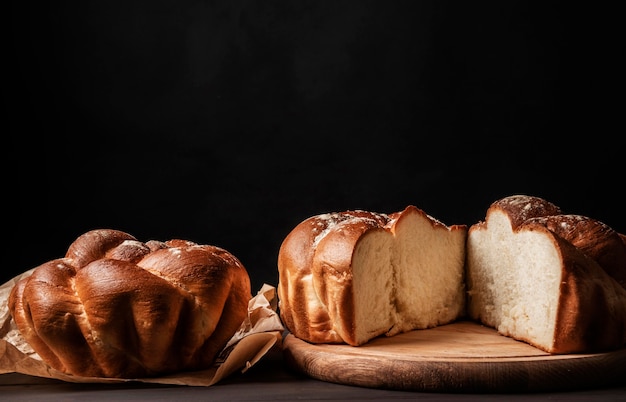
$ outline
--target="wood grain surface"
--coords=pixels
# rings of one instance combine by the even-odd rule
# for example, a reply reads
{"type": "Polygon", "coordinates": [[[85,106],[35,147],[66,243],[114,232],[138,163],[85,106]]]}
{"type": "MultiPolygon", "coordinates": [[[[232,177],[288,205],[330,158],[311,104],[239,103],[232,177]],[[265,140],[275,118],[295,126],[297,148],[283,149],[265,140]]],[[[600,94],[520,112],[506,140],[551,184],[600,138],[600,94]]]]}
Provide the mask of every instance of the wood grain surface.
{"type": "Polygon", "coordinates": [[[422,391],[451,392],[529,392],[584,389],[615,384],[623,384],[626,380],[626,348],[604,353],[584,354],[551,355],[529,345],[498,334],[495,330],[470,321],[461,321],[431,329],[414,331],[392,337],[379,337],[360,347],[346,345],[310,344],[290,334],[286,335],[283,345],[283,354],[288,365],[314,378],[329,382],[374,388],[422,391]]]}

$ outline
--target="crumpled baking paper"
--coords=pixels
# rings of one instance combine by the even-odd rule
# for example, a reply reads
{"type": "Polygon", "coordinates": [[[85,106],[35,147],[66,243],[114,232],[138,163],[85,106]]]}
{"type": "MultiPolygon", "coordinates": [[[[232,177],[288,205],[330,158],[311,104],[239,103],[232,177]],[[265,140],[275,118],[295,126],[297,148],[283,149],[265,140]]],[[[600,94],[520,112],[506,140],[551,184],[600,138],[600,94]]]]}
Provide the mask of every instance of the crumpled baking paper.
{"type": "Polygon", "coordinates": [[[8,281],[0,287],[0,383],[5,384],[2,380],[2,374],[18,373],[36,377],[79,383],[116,383],[134,381],[150,383],[196,386],[211,386],[240,369],[242,374],[261,359],[272,347],[280,345],[284,328],[277,312],[277,298],[276,289],[266,283],[249,302],[247,315],[239,329],[219,355],[213,367],[203,370],[176,373],[158,377],[121,379],[117,378],[84,377],[65,374],[51,367],[40,358],[22,337],[13,320],[8,308],[8,296],[13,286],[22,278],[31,275],[34,268],[8,281]]]}

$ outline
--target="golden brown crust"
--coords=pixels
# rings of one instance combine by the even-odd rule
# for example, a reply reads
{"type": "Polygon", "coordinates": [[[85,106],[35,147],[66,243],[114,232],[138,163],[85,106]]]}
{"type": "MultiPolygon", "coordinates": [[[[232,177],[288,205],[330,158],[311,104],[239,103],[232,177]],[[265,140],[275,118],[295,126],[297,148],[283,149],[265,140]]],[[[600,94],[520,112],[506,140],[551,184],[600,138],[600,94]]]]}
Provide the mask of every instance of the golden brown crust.
{"type": "Polygon", "coordinates": [[[249,275],[238,259],[223,249],[182,240],[139,242],[133,236],[114,230],[95,230],[80,236],[69,248],[65,258],[54,260],[41,265],[14,287],[9,298],[9,307],[16,324],[25,339],[50,366],[65,373],[84,376],[133,378],[152,376],[179,371],[209,368],[219,352],[237,330],[247,314],[247,307],[251,296],[249,275]]]}
{"type": "MultiPolygon", "coordinates": [[[[562,261],[562,279],[557,310],[556,329],[552,346],[537,344],[531,335],[519,338],[551,353],[574,353],[609,350],[623,347],[626,343],[626,244],[623,236],[601,222],[585,216],[562,214],[559,207],[541,198],[523,195],[515,195],[498,200],[491,204],[487,212],[487,218],[491,212],[500,211],[506,214],[515,233],[528,232],[532,231],[541,233],[551,239],[562,261]]],[[[487,230],[486,222],[480,222],[470,227],[470,232],[487,230]]]]}
{"type": "MultiPolygon", "coordinates": [[[[105,229],[107,230],[95,230],[89,231],[79,236],[69,247],[66,253],[65,257],[73,260],[76,267],[81,268],[91,262],[105,257],[107,253],[115,253],[115,248],[127,240],[132,241],[135,246],[134,249],[141,248],[140,244],[135,237],[122,231],[105,229]]],[[[129,261],[132,259],[123,257],[121,259],[129,261]]],[[[133,247],[129,247],[131,250],[133,247]]],[[[120,254],[122,251],[118,251],[120,254]]]]}
{"type": "Polygon", "coordinates": [[[561,214],[560,208],[554,204],[546,200],[539,197],[523,195],[514,195],[497,200],[492,203],[487,213],[488,215],[490,210],[501,210],[509,216],[513,230],[529,219],[538,217],[542,217],[561,214]]]}
{"type": "Polygon", "coordinates": [[[563,257],[563,271],[555,333],[554,344],[550,352],[555,353],[574,353],[611,350],[623,347],[626,343],[626,292],[616,281],[612,280],[596,262],[581,252],[571,243],[555,235],[556,241],[563,257]]]}
{"type": "Polygon", "coordinates": [[[562,214],[531,219],[527,222],[536,222],[542,225],[571,244],[581,252],[596,262],[626,290],[626,246],[619,233],[600,221],[589,217],[578,215],[567,215],[562,214]]]}
{"type": "Polygon", "coordinates": [[[586,216],[570,214],[563,214],[559,207],[543,198],[525,195],[514,195],[497,200],[490,206],[490,210],[501,210],[507,214],[514,230],[519,230],[521,225],[528,225],[533,222],[538,223],[570,243],[577,249],[595,261],[622,286],[626,289],[626,243],[624,235],[620,234],[604,223],[595,219],[586,216]]]}
{"type": "Polygon", "coordinates": [[[335,322],[339,320],[344,328],[350,328],[354,317],[351,295],[351,273],[347,269],[350,265],[354,244],[365,231],[383,227],[390,221],[387,215],[357,210],[318,215],[308,218],[296,226],[285,238],[280,248],[278,257],[279,277],[278,295],[280,302],[280,313],[282,321],[289,330],[299,338],[319,343],[345,343],[344,337],[336,332],[335,322]],[[341,311],[329,309],[331,305],[341,306],[341,311]],[[342,286],[329,285],[340,282],[342,286]]]}
{"type": "MultiPolygon", "coordinates": [[[[414,206],[409,206],[402,211],[386,214],[364,211],[348,211],[323,214],[311,217],[298,224],[285,238],[280,248],[278,258],[279,283],[278,288],[279,304],[281,318],[288,330],[298,338],[314,343],[346,343],[353,346],[358,346],[379,335],[391,335],[425,325],[436,325],[433,317],[405,320],[398,315],[394,304],[401,305],[395,284],[396,274],[391,265],[409,258],[402,259],[390,250],[396,250],[395,235],[399,222],[427,222],[417,230],[442,229],[447,234],[458,233],[448,246],[462,251],[467,229],[465,225],[446,226],[414,206]],[[372,255],[377,253],[387,256],[380,265],[368,272],[376,271],[371,280],[379,281],[382,285],[356,288],[355,271],[363,272],[363,262],[357,263],[356,250],[373,250],[372,255]],[[377,322],[364,330],[364,317],[358,317],[357,294],[372,293],[369,299],[376,300],[379,306],[389,305],[388,310],[371,319],[377,322]],[[376,244],[381,249],[366,247],[373,238],[378,239],[376,244]],[[378,293],[384,287],[389,296],[378,293]]],[[[462,284],[457,287],[451,286],[458,296],[453,305],[446,305],[445,320],[450,321],[449,315],[464,308],[464,296],[462,284]]],[[[459,252],[458,265],[458,280],[462,281],[464,257],[459,252]]],[[[449,249],[441,251],[447,257],[458,254],[449,249]]],[[[403,264],[412,266],[412,272],[419,268],[415,261],[403,264]]],[[[403,311],[415,311],[415,307],[409,308],[405,305],[403,311]]],[[[411,241],[421,242],[420,235],[411,241]]],[[[360,283],[368,283],[369,276],[360,283]]]]}

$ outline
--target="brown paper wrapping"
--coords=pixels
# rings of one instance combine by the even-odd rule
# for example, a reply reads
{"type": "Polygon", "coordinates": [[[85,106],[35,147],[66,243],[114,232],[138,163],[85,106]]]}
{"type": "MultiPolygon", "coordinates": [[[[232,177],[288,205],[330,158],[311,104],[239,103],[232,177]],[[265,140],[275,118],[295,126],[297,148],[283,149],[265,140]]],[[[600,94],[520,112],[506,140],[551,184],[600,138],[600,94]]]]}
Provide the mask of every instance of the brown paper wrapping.
{"type": "Polygon", "coordinates": [[[20,334],[10,314],[8,307],[8,296],[13,286],[22,278],[30,275],[34,269],[31,269],[0,286],[0,383],[7,383],[2,381],[2,374],[17,373],[42,378],[59,380],[78,383],[115,383],[135,381],[150,383],[197,386],[210,386],[215,384],[238,370],[244,372],[254,365],[273,347],[280,347],[284,328],[277,313],[277,297],[275,288],[267,284],[263,285],[256,295],[249,301],[247,318],[243,321],[238,331],[231,339],[219,356],[214,366],[206,370],[177,373],[159,377],[127,379],[73,376],[65,374],[47,365],[32,349],[20,334]]]}

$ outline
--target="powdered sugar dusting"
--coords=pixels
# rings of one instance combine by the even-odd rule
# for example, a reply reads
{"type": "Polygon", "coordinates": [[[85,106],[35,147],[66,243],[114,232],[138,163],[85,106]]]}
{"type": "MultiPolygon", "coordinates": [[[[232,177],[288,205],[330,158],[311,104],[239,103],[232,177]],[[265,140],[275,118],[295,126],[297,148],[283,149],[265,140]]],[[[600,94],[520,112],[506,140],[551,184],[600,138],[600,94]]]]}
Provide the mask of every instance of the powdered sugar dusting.
{"type": "Polygon", "coordinates": [[[571,229],[577,226],[578,224],[583,223],[589,221],[589,218],[581,215],[574,215],[570,214],[568,215],[560,215],[560,219],[561,221],[559,222],[560,226],[564,229],[571,229]]]}
{"type": "Polygon", "coordinates": [[[183,251],[179,248],[168,248],[169,253],[170,253],[177,258],[181,258],[182,252],[183,251]]]}
{"type": "Polygon", "coordinates": [[[513,195],[501,199],[495,202],[491,205],[498,207],[515,216],[514,220],[519,224],[531,218],[548,216],[561,214],[560,208],[554,204],[544,199],[538,197],[525,195],[513,195]]]}
{"type": "Polygon", "coordinates": [[[132,246],[140,248],[147,248],[147,246],[143,243],[137,240],[125,240],[119,245],[124,246],[132,246]]]}
{"type": "Polygon", "coordinates": [[[356,221],[364,223],[369,226],[376,227],[384,227],[390,220],[389,215],[360,210],[353,210],[355,211],[335,212],[317,215],[312,220],[314,226],[312,230],[314,234],[313,247],[316,247],[321,240],[330,232],[339,228],[340,226],[353,224],[356,221]]]}
{"type": "Polygon", "coordinates": [[[322,238],[323,239],[334,226],[336,223],[336,215],[334,218],[333,216],[338,214],[323,214],[318,216],[314,222],[314,227],[313,229],[314,237],[313,245],[315,248],[322,238]]]}

